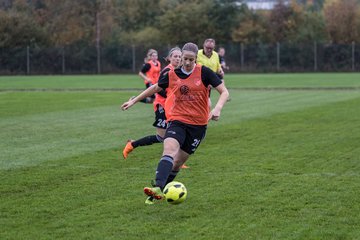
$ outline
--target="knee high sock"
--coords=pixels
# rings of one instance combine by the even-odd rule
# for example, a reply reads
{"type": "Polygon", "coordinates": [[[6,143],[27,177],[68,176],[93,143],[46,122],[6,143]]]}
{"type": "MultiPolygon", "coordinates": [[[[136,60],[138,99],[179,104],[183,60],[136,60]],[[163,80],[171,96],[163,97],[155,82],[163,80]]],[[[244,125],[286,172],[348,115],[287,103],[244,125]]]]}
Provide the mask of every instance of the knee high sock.
{"type": "Polygon", "coordinates": [[[167,155],[165,155],[161,158],[156,171],[156,186],[161,188],[162,189],[165,187],[166,183],[173,166],[173,161],[174,161],[172,157],[167,155]]]}
{"type": "Polygon", "coordinates": [[[171,171],[168,177],[165,185],[173,181],[176,177],[179,171],[173,171],[175,170],[171,171]]]}
{"type": "Polygon", "coordinates": [[[158,136],[156,135],[149,135],[151,136],[147,136],[137,140],[131,143],[131,145],[135,148],[139,146],[142,146],[151,145],[155,143],[159,143],[160,142],[158,136]]]}

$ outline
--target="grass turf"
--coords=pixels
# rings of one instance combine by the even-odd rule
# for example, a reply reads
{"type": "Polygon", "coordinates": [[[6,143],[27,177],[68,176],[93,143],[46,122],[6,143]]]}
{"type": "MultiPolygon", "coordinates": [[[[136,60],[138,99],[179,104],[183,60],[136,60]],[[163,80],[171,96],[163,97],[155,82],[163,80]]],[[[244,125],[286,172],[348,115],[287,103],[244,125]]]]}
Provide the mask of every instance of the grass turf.
{"type": "MultiPolygon", "coordinates": [[[[142,189],[154,175],[154,171],[161,152],[161,145],[136,149],[126,162],[120,158],[121,147],[128,137],[136,138],[155,132],[152,127],[153,113],[149,105],[139,104],[125,113],[118,110],[119,105],[136,92],[101,92],[97,91],[71,92],[3,92],[0,96],[0,145],[1,239],[143,239],[149,236],[156,238],[193,239],[356,239],[360,234],[360,205],[358,201],[360,178],[360,110],[360,94],[359,90],[347,91],[263,91],[231,90],[232,101],[224,108],[221,121],[210,123],[206,139],[189,161],[190,169],[182,170],[177,179],[187,186],[189,194],[185,203],[174,207],[163,203],[153,206],[145,206],[142,189]]],[[[295,79],[301,80],[300,74],[288,75],[288,85],[282,80],[276,81],[278,75],[273,76],[273,86],[293,86],[295,79]]],[[[350,83],[331,81],[329,86],[357,86],[355,79],[350,83]]],[[[242,80],[244,76],[239,74],[236,87],[248,86],[242,80]]],[[[265,79],[263,84],[255,83],[251,87],[267,86],[265,79]]],[[[272,75],[259,75],[260,81],[267,78],[272,75]]],[[[299,82],[296,86],[306,86],[307,78],[303,83],[299,82]]],[[[323,79],[321,74],[315,74],[311,77],[323,79]]],[[[105,86],[99,81],[94,87],[105,86]]]]}
{"type": "MultiPolygon", "coordinates": [[[[100,89],[118,89],[135,88],[140,89],[144,88],[143,81],[136,75],[93,75],[67,76],[55,75],[53,76],[0,76],[0,90],[33,89],[100,89]]],[[[228,87],[233,88],[241,87],[260,88],[274,88],[281,87],[285,88],[313,87],[347,87],[360,88],[359,73],[302,73],[300,74],[226,74],[225,80],[228,87]]]]}

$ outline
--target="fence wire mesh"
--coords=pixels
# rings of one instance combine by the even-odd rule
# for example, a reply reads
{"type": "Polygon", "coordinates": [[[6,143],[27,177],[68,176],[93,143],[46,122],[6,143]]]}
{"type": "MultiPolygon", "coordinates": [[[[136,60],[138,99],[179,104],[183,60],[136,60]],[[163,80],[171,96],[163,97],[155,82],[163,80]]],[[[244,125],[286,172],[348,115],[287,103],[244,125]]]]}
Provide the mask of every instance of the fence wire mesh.
{"type": "MultiPolygon", "coordinates": [[[[95,46],[75,46],[40,48],[36,47],[18,48],[9,49],[5,48],[0,48],[0,74],[4,75],[19,74],[84,74],[107,73],[125,73],[138,72],[144,62],[144,58],[147,51],[143,46],[126,45],[120,46],[101,46],[99,55],[95,46]]],[[[246,45],[233,43],[221,45],[226,49],[226,53],[225,57],[227,65],[230,67],[229,72],[318,72],[360,71],[360,45],[355,43],[346,45],[324,44],[320,43],[306,44],[292,44],[286,43],[246,45]]],[[[167,56],[167,51],[173,46],[153,46],[158,50],[160,60],[165,64],[163,57],[167,56]]]]}

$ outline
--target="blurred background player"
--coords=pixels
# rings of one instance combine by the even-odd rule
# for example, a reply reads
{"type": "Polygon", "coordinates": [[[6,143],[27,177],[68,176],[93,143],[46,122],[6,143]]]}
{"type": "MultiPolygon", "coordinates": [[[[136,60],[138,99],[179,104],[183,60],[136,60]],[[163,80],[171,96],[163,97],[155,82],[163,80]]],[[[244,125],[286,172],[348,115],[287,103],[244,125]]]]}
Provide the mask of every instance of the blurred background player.
{"type": "MultiPolygon", "coordinates": [[[[152,144],[157,143],[163,142],[163,138],[164,138],[167,125],[165,111],[166,91],[163,90],[155,94],[155,99],[153,103],[155,115],[155,121],[153,124],[154,127],[156,127],[156,135],[152,135],[144,137],[134,141],[129,139],[123,151],[123,156],[125,160],[129,156],[127,155],[136,148],[140,146],[147,146],[152,144]]],[[[173,70],[174,68],[178,67],[181,61],[181,50],[178,46],[170,50],[167,57],[166,56],[165,60],[170,63],[161,71],[160,76],[167,74],[169,70],[173,70]]],[[[183,164],[182,168],[187,168],[189,167],[183,164]]]]}
{"type": "Polygon", "coordinates": [[[197,59],[197,63],[198,63],[209,68],[215,73],[217,74],[220,79],[223,79],[224,75],[224,73],[221,67],[218,54],[215,50],[214,52],[215,46],[216,41],[210,38],[205,40],[203,44],[203,49],[198,50],[197,59]]]}
{"type": "MultiPolygon", "coordinates": [[[[218,54],[215,50],[214,52],[216,42],[213,38],[209,38],[204,41],[203,45],[203,49],[199,49],[197,56],[197,63],[198,63],[209,68],[215,73],[216,73],[218,77],[219,77],[222,81],[224,77],[224,73],[221,67],[218,54]]],[[[211,107],[211,100],[210,98],[211,90],[209,87],[209,107],[211,107]]]]}
{"type": "MultiPolygon", "coordinates": [[[[145,63],[139,73],[139,75],[144,81],[146,88],[148,88],[152,85],[156,84],[160,75],[161,65],[161,64],[158,60],[158,55],[157,51],[153,49],[149,49],[146,57],[144,60],[145,63]]],[[[155,95],[153,95],[141,100],[141,102],[148,103],[153,103],[154,99],[155,99],[155,95]]]]}
{"type": "Polygon", "coordinates": [[[136,97],[122,104],[121,109],[126,110],[135,104],[140,100],[162,90],[167,90],[166,109],[166,113],[169,123],[165,136],[163,147],[163,154],[158,164],[154,186],[144,188],[144,193],[148,196],[146,203],[152,203],[151,199],[162,200],[163,196],[162,190],[167,183],[173,181],[180,170],[181,165],[187,161],[190,155],[194,153],[205,136],[208,122],[211,119],[217,121],[220,117],[221,111],[228,98],[229,94],[224,84],[213,71],[206,67],[196,63],[198,48],[196,44],[190,43],[186,43],[182,49],[182,66],[170,71],[161,78],[158,83],[144,91],[136,97]],[[211,112],[208,104],[209,92],[208,87],[211,85],[221,94],[213,110],[211,112]]]}
{"type": "Polygon", "coordinates": [[[224,70],[229,70],[229,66],[227,66],[225,59],[225,49],[224,47],[220,47],[218,50],[219,60],[221,66],[224,72],[224,70]]]}

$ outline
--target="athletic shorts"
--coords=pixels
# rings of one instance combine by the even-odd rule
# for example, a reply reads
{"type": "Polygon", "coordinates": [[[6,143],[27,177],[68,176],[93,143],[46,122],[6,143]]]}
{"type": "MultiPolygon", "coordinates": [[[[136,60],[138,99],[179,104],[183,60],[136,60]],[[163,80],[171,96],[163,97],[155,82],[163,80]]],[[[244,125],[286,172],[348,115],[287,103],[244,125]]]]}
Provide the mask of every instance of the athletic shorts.
{"type": "Polygon", "coordinates": [[[179,143],[182,150],[189,154],[193,154],[196,150],[204,138],[206,133],[207,127],[206,125],[201,126],[195,125],[186,124],[178,121],[173,121],[168,123],[168,127],[164,138],[165,139],[169,137],[176,139],[179,143]]]}
{"type": "Polygon", "coordinates": [[[156,105],[155,118],[155,122],[153,124],[154,127],[158,128],[165,129],[167,128],[167,124],[166,120],[165,111],[163,107],[159,104],[156,105]]]}
{"type": "MultiPolygon", "coordinates": [[[[152,86],[154,84],[150,83],[146,83],[146,89],[152,86]]],[[[149,97],[154,99],[155,98],[155,94],[154,94],[149,97]]]]}

